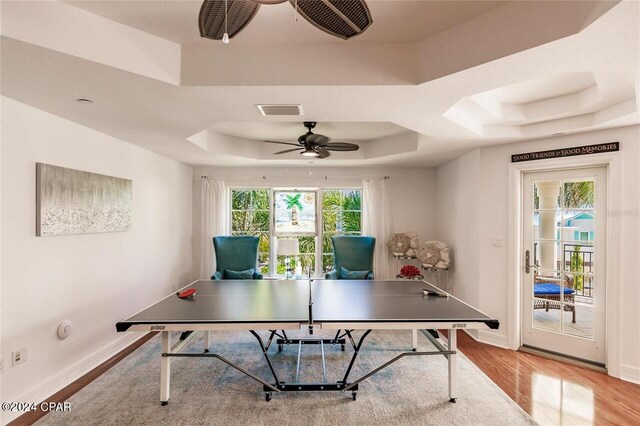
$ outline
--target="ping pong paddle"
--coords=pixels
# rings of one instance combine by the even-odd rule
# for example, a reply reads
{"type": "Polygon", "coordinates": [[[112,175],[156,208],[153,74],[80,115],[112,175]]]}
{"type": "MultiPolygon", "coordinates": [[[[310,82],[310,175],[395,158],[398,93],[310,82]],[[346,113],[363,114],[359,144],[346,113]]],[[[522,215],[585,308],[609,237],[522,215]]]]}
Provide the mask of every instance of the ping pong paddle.
{"type": "Polygon", "coordinates": [[[423,289],[423,295],[427,296],[446,297],[448,298],[448,294],[444,293],[440,293],[432,290],[427,289],[423,289]]]}
{"type": "Polygon", "coordinates": [[[192,288],[177,293],[177,296],[182,299],[194,296],[196,293],[196,289],[192,288]]]}

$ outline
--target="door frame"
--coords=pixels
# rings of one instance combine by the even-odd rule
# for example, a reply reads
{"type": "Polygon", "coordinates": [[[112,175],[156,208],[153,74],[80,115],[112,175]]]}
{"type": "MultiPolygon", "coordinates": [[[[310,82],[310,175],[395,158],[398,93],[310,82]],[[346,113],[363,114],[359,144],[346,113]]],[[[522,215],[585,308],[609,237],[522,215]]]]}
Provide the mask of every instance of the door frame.
{"type": "MultiPolygon", "coordinates": [[[[585,156],[542,160],[509,164],[509,186],[508,225],[509,230],[508,247],[508,281],[510,285],[507,292],[508,302],[507,315],[510,326],[508,332],[508,348],[516,350],[522,345],[522,269],[524,262],[522,201],[523,191],[523,174],[529,172],[548,171],[562,169],[594,167],[607,167],[607,213],[622,210],[622,196],[619,189],[622,185],[622,156],[617,152],[585,156]]],[[[621,278],[622,242],[622,220],[612,220],[611,214],[607,214],[607,223],[605,272],[606,288],[605,294],[606,318],[606,346],[605,364],[608,370],[608,374],[614,377],[620,377],[620,352],[619,339],[621,303],[619,292],[621,278]]]]}
{"type": "MultiPolygon", "coordinates": [[[[606,180],[607,168],[603,166],[595,167],[565,168],[539,172],[525,172],[523,176],[523,240],[525,257],[527,251],[535,252],[534,243],[537,238],[553,238],[555,243],[541,243],[540,246],[551,245],[557,247],[559,253],[553,259],[562,265],[547,266],[543,269],[534,270],[527,273],[522,270],[522,323],[522,346],[529,346],[558,353],[596,363],[604,366],[606,361],[606,262],[607,184],[606,180]],[[533,294],[534,278],[537,273],[546,276],[555,276],[558,270],[572,275],[565,262],[570,259],[563,244],[569,239],[569,244],[581,244],[579,237],[569,236],[558,226],[558,235],[534,235],[533,231],[535,211],[534,190],[535,183],[541,184],[550,181],[557,181],[557,190],[561,189],[564,182],[587,181],[593,178],[595,182],[594,203],[591,207],[595,215],[591,225],[595,229],[596,237],[587,237],[587,245],[594,249],[595,269],[591,270],[596,284],[592,294],[595,304],[591,306],[593,325],[590,336],[579,336],[565,330],[567,310],[561,309],[558,314],[558,329],[547,329],[535,323],[535,307],[541,299],[535,299],[533,294]]],[[[561,211],[560,221],[565,220],[564,213],[572,211],[581,211],[583,207],[567,206],[561,201],[553,212],[554,219],[558,221],[558,212],[561,211]]],[[[573,313],[574,319],[585,307],[585,313],[589,311],[576,297],[573,313]]],[[[538,255],[543,255],[544,249],[540,248],[538,255]]],[[[536,260],[536,252],[532,257],[536,260]]]]}

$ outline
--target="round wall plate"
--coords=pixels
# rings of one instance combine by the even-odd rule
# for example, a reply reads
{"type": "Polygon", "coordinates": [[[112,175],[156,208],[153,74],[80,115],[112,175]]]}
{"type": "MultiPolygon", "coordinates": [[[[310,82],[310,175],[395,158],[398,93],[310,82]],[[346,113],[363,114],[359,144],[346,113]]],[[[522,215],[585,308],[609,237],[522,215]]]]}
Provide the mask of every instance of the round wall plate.
{"type": "Polygon", "coordinates": [[[71,333],[72,329],[72,324],[70,320],[65,320],[60,323],[60,324],[57,330],[57,335],[59,339],[63,340],[69,337],[71,333]]]}

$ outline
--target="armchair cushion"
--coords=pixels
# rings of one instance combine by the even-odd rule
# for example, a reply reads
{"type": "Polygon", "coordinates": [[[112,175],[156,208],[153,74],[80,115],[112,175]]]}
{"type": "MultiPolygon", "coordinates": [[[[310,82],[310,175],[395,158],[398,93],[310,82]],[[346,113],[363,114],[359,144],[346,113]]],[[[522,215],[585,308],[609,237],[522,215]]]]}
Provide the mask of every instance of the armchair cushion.
{"type": "MultiPolygon", "coordinates": [[[[560,295],[560,285],[552,283],[541,283],[539,284],[534,284],[534,295],[560,295]]],[[[566,295],[575,293],[575,290],[572,288],[564,287],[564,294],[566,295]]]]}
{"type": "Polygon", "coordinates": [[[332,280],[337,280],[338,278],[337,270],[333,269],[328,271],[327,271],[325,275],[325,279],[332,280]]]}
{"type": "Polygon", "coordinates": [[[352,271],[344,267],[341,267],[340,276],[341,274],[342,279],[355,280],[362,280],[366,279],[370,276],[371,272],[367,270],[365,271],[352,271]]]}
{"type": "Polygon", "coordinates": [[[228,269],[224,269],[224,278],[233,280],[234,279],[254,279],[255,269],[249,269],[241,271],[237,271],[228,269]]]}

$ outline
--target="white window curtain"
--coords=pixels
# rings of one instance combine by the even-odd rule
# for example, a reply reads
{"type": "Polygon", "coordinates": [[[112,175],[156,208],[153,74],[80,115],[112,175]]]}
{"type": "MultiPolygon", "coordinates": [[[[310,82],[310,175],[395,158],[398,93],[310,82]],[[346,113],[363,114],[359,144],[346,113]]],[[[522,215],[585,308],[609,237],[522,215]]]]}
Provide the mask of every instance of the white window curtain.
{"type": "Polygon", "coordinates": [[[363,235],[376,237],[376,241],[374,259],[374,275],[376,279],[389,279],[389,267],[388,250],[386,246],[386,241],[389,233],[390,223],[388,184],[388,179],[383,179],[379,180],[363,180],[362,215],[363,235]]]}
{"type": "Polygon", "coordinates": [[[201,227],[200,238],[200,279],[210,279],[216,269],[214,252],[212,240],[214,236],[227,235],[229,231],[229,197],[225,182],[213,180],[203,178],[201,181],[201,198],[202,202],[200,223],[201,227]]]}

